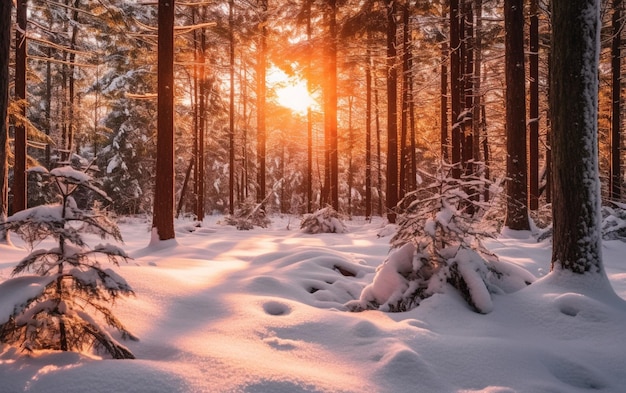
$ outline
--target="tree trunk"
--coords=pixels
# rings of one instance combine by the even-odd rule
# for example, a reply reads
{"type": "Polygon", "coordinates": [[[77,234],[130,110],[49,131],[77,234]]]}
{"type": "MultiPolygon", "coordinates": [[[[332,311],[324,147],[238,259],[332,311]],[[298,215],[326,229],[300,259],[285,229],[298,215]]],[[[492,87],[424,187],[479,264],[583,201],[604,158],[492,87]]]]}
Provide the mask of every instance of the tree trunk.
{"type": "Polygon", "coordinates": [[[601,256],[600,198],[600,187],[598,171],[598,74],[600,23],[600,8],[598,0],[552,0],[552,47],[550,71],[550,101],[552,130],[553,170],[553,236],[552,270],[565,270],[582,274],[587,272],[604,274],[601,256]]]}
{"type": "MultiPolygon", "coordinates": [[[[23,122],[19,122],[15,126],[14,130],[15,134],[14,143],[14,173],[13,184],[11,188],[13,196],[13,214],[14,214],[27,208],[27,196],[26,192],[27,186],[26,166],[27,158],[27,135],[26,126],[23,122]]],[[[16,45],[15,86],[15,98],[20,102],[21,114],[25,120],[26,116],[26,73],[27,41],[26,37],[27,19],[27,0],[17,0],[17,14],[16,45]]]]}
{"type": "Polygon", "coordinates": [[[531,0],[530,5],[529,57],[529,75],[530,79],[529,90],[529,162],[529,208],[532,210],[537,210],[539,206],[538,202],[539,196],[539,52],[538,0],[531,0]]]}
{"type": "Polygon", "coordinates": [[[267,20],[268,0],[258,0],[261,15],[259,37],[259,45],[257,55],[257,188],[256,197],[257,203],[262,203],[265,198],[266,182],[266,115],[265,111],[266,103],[266,45],[267,31],[266,22],[267,20]]]}
{"type": "Polygon", "coordinates": [[[371,151],[372,117],[372,58],[371,43],[372,33],[368,29],[367,40],[365,75],[366,85],[366,114],[365,125],[366,130],[365,153],[365,215],[366,219],[370,219],[372,215],[372,184],[371,179],[372,173],[371,169],[372,157],[371,151]]]}
{"type": "MultiPolygon", "coordinates": [[[[8,138],[8,124],[9,82],[10,76],[9,71],[11,16],[11,2],[7,1],[0,1],[0,223],[5,222],[8,214],[8,155],[9,151],[8,138]]],[[[0,230],[0,243],[8,242],[6,230],[0,230]]]]}
{"type": "MultiPolygon", "coordinates": [[[[307,202],[306,213],[312,213],[313,209],[312,207],[313,203],[313,122],[312,109],[310,104],[307,109],[307,187],[307,202]]],[[[311,1],[306,1],[306,6],[307,24],[306,28],[307,42],[311,46],[312,40],[312,24],[311,5],[311,1]]],[[[307,88],[307,92],[311,91],[311,80],[310,75],[306,78],[307,88]]],[[[312,65],[311,59],[309,56],[307,66],[307,72],[310,73],[312,65]]]]}
{"type": "Polygon", "coordinates": [[[174,80],[173,68],[174,62],[174,0],[159,0],[158,13],[158,100],[156,174],[155,191],[153,213],[153,241],[161,240],[175,239],[174,224],[174,80]]]}
{"type": "Polygon", "coordinates": [[[460,86],[460,67],[461,63],[460,58],[460,47],[461,43],[460,36],[459,7],[459,0],[450,0],[450,95],[451,117],[451,149],[452,153],[450,162],[453,166],[452,174],[454,178],[460,178],[461,170],[461,136],[460,117],[461,113],[460,86]]]}
{"type": "Polygon", "coordinates": [[[622,0],[613,0],[612,31],[613,36],[611,49],[612,87],[612,106],[611,129],[611,164],[610,191],[611,199],[618,202],[621,198],[621,186],[622,182],[621,169],[621,70],[621,35],[622,25],[621,14],[622,0]]]}
{"type": "Polygon", "coordinates": [[[393,0],[385,0],[387,11],[387,113],[388,150],[387,155],[387,196],[386,194],[387,218],[390,223],[396,223],[396,206],[398,202],[398,149],[397,98],[397,79],[398,81],[396,62],[396,39],[397,23],[395,18],[396,14],[396,6],[397,2],[393,0]]]}
{"type": "Polygon", "coordinates": [[[505,22],[505,67],[506,89],[506,123],[507,145],[507,208],[505,225],[514,230],[530,230],[528,217],[527,198],[527,165],[525,91],[524,53],[524,33],[523,0],[505,0],[504,10],[505,22]]]}
{"type": "Polygon", "coordinates": [[[339,206],[338,187],[339,189],[338,174],[339,169],[338,160],[338,146],[337,123],[337,21],[336,23],[337,7],[336,0],[328,0],[329,12],[329,32],[328,55],[328,105],[325,112],[325,117],[327,117],[327,122],[329,141],[330,188],[329,193],[331,206],[338,212],[339,206]]]}
{"type": "Polygon", "coordinates": [[[235,203],[234,196],[235,162],[235,88],[234,84],[235,80],[235,45],[234,22],[234,0],[229,0],[229,70],[230,76],[229,103],[229,150],[230,148],[229,157],[229,213],[233,216],[235,203]]]}
{"type": "MultiPolygon", "coordinates": [[[[450,146],[450,141],[448,133],[448,72],[447,59],[449,55],[449,48],[445,37],[442,37],[441,50],[441,64],[440,87],[440,121],[441,157],[444,162],[449,162],[450,158],[449,150],[450,146]]],[[[443,18],[445,18],[445,14],[444,12],[443,18]]]]}
{"type": "Polygon", "coordinates": [[[196,217],[199,222],[203,221],[205,214],[205,182],[205,164],[204,160],[205,156],[204,150],[205,146],[205,138],[207,121],[206,116],[207,87],[205,62],[206,44],[206,35],[204,29],[200,29],[199,68],[199,92],[198,141],[196,161],[198,177],[196,178],[197,192],[196,217]]]}

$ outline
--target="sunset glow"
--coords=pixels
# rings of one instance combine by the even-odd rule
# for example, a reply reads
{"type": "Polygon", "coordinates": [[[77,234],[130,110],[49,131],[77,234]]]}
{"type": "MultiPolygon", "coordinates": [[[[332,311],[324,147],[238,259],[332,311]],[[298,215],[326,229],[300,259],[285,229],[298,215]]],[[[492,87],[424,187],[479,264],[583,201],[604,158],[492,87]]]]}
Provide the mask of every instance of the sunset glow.
{"type": "Polygon", "coordinates": [[[289,81],[284,87],[280,87],[276,89],[277,100],[280,105],[290,109],[295,112],[302,114],[306,113],[307,109],[315,103],[308,91],[305,81],[300,80],[294,83],[289,81]]]}

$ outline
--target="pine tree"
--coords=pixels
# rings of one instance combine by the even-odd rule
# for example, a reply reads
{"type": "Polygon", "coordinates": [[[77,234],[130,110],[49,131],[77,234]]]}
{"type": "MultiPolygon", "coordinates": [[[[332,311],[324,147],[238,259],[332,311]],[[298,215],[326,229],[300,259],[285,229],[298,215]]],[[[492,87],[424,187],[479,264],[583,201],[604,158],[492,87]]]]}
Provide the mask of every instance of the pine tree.
{"type": "Polygon", "coordinates": [[[91,248],[82,237],[84,233],[94,233],[102,239],[111,238],[118,241],[122,240],[118,227],[97,208],[87,211],[79,208],[73,196],[81,188],[93,191],[104,198],[108,198],[105,193],[94,185],[90,175],[67,166],[47,171],[40,166],[33,170],[48,178],[60,194],[60,204],[38,206],[13,214],[2,226],[20,236],[33,251],[16,265],[12,273],[14,277],[0,284],[0,299],[13,302],[12,311],[5,315],[0,312],[0,342],[20,346],[29,351],[46,349],[83,352],[93,348],[97,352],[106,352],[113,358],[124,359],[134,358],[133,354],[109,334],[91,311],[107,324],[120,332],[123,338],[136,339],[113,314],[107,306],[121,296],[133,295],[133,291],[127,282],[112,269],[102,266],[97,256],[105,256],[109,262],[117,266],[130,257],[120,248],[110,244],[101,244],[91,248]],[[56,241],[56,248],[33,250],[33,246],[50,237],[56,241]],[[23,275],[31,271],[34,275],[23,275]]]}

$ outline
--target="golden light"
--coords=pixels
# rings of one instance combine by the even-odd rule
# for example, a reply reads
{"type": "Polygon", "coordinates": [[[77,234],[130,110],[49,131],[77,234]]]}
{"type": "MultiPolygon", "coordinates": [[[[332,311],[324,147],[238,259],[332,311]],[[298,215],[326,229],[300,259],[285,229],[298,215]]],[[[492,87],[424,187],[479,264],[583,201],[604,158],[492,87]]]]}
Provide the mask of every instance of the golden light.
{"type": "Polygon", "coordinates": [[[276,90],[277,100],[280,105],[292,110],[293,111],[302,114],[306,113],[308,108],[314,104],[315,102],[310,95],[305,82],[303,81],[299,81],[295,83],[290,83],[286,86],[277,88],[276,90]]]}
{"type": "Polygon", "coordinates": [[[290,77],[280,70],[272,68],[268,77],[268,81],[273,87],[276,98],[278,104],[298,114],[305,114],[308,108],[316,105],[316,101],[311,96],[309,92],[305,81],[296,76],[290,77]]]}

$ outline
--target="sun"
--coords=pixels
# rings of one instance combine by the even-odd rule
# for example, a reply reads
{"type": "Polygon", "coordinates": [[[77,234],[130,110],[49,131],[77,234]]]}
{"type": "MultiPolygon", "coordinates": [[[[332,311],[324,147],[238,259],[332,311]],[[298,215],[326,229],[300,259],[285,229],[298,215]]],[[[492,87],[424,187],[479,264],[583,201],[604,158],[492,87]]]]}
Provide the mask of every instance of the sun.
{"type": "Polygon", "coordinates": [[[273,84],[273,88],[276,96],[276,100],[278,104],[298,114],[304,114],[307,112],[308,108],[313,106],[317,103],[312,97],[308,90],[307,85],[305,81],[296,76],[289,77],[286,74],[279,70],[273,70],[269,79],[269,82],[273,84]]]}
{"type": "Polygon", "coordinates": [[[305,81],[298,81],[294,83],[289,83],[285,86],[276,89],[277,100],[279,104],[295,112],[302,114],[306,113],[308,108],[312,106],[315,102],[310,95],[305,81]]]}

